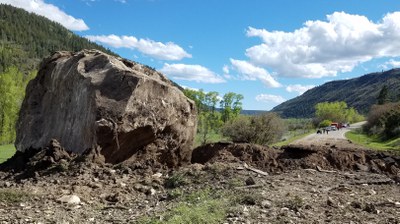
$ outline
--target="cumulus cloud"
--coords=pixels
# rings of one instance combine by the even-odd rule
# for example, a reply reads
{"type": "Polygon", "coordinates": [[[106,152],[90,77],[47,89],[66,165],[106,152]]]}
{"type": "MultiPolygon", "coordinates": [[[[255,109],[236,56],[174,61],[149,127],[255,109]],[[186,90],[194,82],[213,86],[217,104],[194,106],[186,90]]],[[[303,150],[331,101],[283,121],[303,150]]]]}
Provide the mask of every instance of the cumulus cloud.
{"type": "Polygon", "coordinates": [[[133,36],[102,35],[96,36],[89,35],[85,37],[89,39],[89,40],[99,42],[113,47],[120,48],[126,48],[138,50],[140,52],[151,57],[162,60],[180,60],[184,58],[189,58],[193,57],[185,51],[185,50],[178,45],[172,42],[163,43],[148,39],[139,39],[133,36]]]}
{"type": "Polygon", "coordinates": [[[171,64],[165,63],[163,67],[159,71],[166,74],[167,75],[171,78],[179,80],[183,80],[199,82],[204,83],[222,83],[226,81],[218,75],[208,69],[207,68],[200,65],[175,64],[171,64]]]}
{"type": "Polygon", "coordinates": [[[305,22],[304,26],[292,32],[271,31],[249,27],[247,31],[247,37],[258,37],[262,39],[263,43],[251,47],[246,50],[246,54],[252,63],[256,65],[265,67],[274,71],[279,75],[287,77],[296,77],[317,78],[329,76],[336,76],[338,72],[346,72],[350,71],[359,64],[370,60],[374,58],[387,57],[395,57],[400,56],[400,12],[386,14],[380,22],[372,22],[366,16],[348,14],[344,12],[335,12],[327,17],[327,21],[322,21],[318,20],[305,22]]]}
{"type": "Polygon", "coordinates": [[[265,94],[258,94],[255,99],[260,102],[271,103],[278,104],[282,103],[286,101],[286,99],[281,96],[277,95],[265,94]]]}
{"type": "Polygon", "coordinates": [[[400,61],[397,61],[393,59],[389,59],[391,60],[387,61],[384,63],[378,66],[378,67],[383,69],[385,70],[396,67],[400,67],[400,61]]]}
{"type": "Polygon", "coordinates": [[[82,19],[77,19],[67,14],[54,5],[45,3],[43,0],[0,0],[0,3],[8,4],[25,10],[45,17],[51,20],[59,23],[68,29],[75,31],[81,31],[88,30],[89,28],[82,19]]]}
{"type": "Polygon", "coordinates": [[[281,87],[281,84],[278,82],[263,68],[255,66],[250,63],[246,61],[240,60],[230,59],[232,66],[241,76],[244,80],[260,80],[264,84],[269,87],[278,88],[276,87],[281,87]]]}
{"type": "Polygon", "coordinates": [[[314,85],[304,85],[297,84],[293,85],[289,85],[286,87],[286,91],[291,92],[296,92],[300,95],[307,91],[308,90],[315,87],[314,85]]]}
{"type": "Polygon", "coordinates": [[[388,61],[387,64],[393,67],[400,67],[400,61],[396,61],[392,59],[388,61]]]}

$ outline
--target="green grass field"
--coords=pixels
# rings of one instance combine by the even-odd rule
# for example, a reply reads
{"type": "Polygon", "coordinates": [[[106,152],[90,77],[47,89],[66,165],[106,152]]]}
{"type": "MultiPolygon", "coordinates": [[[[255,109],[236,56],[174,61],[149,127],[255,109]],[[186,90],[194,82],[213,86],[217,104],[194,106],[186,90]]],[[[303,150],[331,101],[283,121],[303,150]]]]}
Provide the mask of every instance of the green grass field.
{"type": "Polygon", "coordinates": [[[8,144],[10,145],[0,145],[0,163],[2,163],[15,154],[16,150],[13,144],[8,144]]]}
{"type": "MultiPolygon", "coordinates": [[[[213,132],[210,132],[207,139],[207,143],[213,143],[221,141],[226,141],[229,139],[226,137],[222,136],[222,134],[213,132]]],[[[194,145],[193,148],[195,148],[201,145],[202,145],[202,137],[201,135],[197,133],[195,137],[194,145]]]]}
{"type": "Polygon", "coordinates": [[[291,137],[290,137],[286,140],[275,143],[270,146],[275,146],[279,147],[290,144],[291,143],[295,141],[311,134],[315,132],[314,130],[310,130],[309,132],[303,133],[294,133],[293,135],[293,132],[291,137]]]}
{"type": "Polygon", "coordinates": [[[356,144],[358,144],[374,150],[385,150],[383,151],[391,150],[395,150],[399,152],[400,152],[400,138],[393,139],[385,141],[381,141],[378,137],[370,136],[367,135],[359,132],[360,131],[350,131],[345,134],[346,137],[356,144]]]}

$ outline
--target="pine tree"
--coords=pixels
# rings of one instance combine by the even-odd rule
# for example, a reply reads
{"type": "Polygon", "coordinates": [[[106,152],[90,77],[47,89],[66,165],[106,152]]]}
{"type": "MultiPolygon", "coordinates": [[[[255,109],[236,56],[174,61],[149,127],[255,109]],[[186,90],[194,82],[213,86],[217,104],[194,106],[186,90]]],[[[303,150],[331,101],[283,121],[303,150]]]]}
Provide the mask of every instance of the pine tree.
{"type": "Polygon", "coordinates": [[[386,85],[384,85],[380,91],[378,96],[377,99],[379,105],[382,105],[388,102],[389,101],[388,98],[388,89],[386,85]]]}

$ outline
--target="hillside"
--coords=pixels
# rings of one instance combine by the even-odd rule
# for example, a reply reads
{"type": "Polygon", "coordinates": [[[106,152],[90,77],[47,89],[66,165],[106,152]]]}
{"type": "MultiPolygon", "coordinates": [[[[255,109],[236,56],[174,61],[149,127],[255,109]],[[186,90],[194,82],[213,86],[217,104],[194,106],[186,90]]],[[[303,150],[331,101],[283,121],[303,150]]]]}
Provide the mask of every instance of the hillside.
{"type": "Polygon", "coordinates": [[[281,114],[282,117],[307,118],[314,116],[314,107],[317,103],[324,102],[345,101],[347,105],[356,108],[361,113],[367,113],[371,105],[376,103],[378,94],[385,84],[389,90],[389,97],[391,101],[399,100],[400,94],[400,69],[394,69],[387,71],[368,74],[354,79],[335,81],[329,82],[309,90],[300,96],[287,101],[273,108],[272,111],[281,114]]]}
{"type": "Polygon", "coordinates": [[[76,51],[83,49],[97,49],[107,53],[115,55],[115,53],[111,52],[103,47],[73,33],[59,24],[51,21],[46,18],[9,5],[0,4],[0,73],[11,66],[15,66],[25,72],[35,69],[40,60],[48,55],[52,52],[61,50],[76,51]]]}

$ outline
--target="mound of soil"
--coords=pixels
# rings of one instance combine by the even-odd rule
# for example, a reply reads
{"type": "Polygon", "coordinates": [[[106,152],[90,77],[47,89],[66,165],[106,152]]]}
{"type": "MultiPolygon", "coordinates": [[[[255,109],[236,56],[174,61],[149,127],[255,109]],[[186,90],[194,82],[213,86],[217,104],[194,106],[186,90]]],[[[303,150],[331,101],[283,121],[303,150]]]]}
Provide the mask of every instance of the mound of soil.
{"type": "Polygon", "coordinates": [[[303,169],[313,169],[334,170],[349,171],[354,170],[367,171],[377,173],[384,173],[396,177],[400,176],[400,156],[393,155],[387,152],[380,152],[350,148],[342,148],[338,149],[335,145],[317,146],[307,147],[303,145],[293,145],[285,146],[280,149],[277,149],[250,144],[224,143],[212,143],[194,149],[192,156],[192,163],[199,163],[203,164],[217,162],[243,162],[263,170],[271,172],[280,172],[288,170],[303,169]]]}
{"type": "Polygon", "coordinates": [[[400,223],[400,207],[399,184],[386,176],[397,177],[400,158],[390,154],[344,148],[340,150],[328,145],[321,147],[287,146],[280,149],[248,144],[218,143],[205,145],[194,150],[191,165],[170,169],[151,160],[131,161],[115,164],[104,163],[104,159],[98,150],[88,150],[82,155],[73,154],[64,150],[57,141],[52,140],[48,146],[40,150],[28,150],[23,153],[19,152],[11,159],[0,166],[0,223],[154,223],[160,223],[174,215],[193,215],[198,209],[193,203],[209,205],[212,201],[229,202],[220,223],[400,223]],[[192,212],[185,214],[176,213],[176,209],[187,205],[192,212]],[[216,194],[213,200],[200,200],[201,194],[216,194]],[[259,170],[267,171],[272,175],[265,175],[259,170]],[[243,163],[249,164],[249,170],[243,163]]]}
{"type": "Polygon", "coordinates": [[[279,150],[269,148],[258,145],[251,144],[245,143],[212,143],[205,145],[201,146],[193,150],[192,155],[192,163],[198,163],[203,164],[207,163],[222,162],[230,163],[235,162],[245,162],[250,165],[255,166],[261,169],[269,171],[274,171],[280,168],[277,159],[280,153],[279,150]]]}
{"type": "Polygon", "coordinates": [[[60,172],[67,170],[70,166],[96,163],[97,164],[104,164],[104,157],[100,152],[100,150],[90,149],[86,150],[83,154],[75,154],[64,149],[56,139],[52,139],[47,147],[40,149],[36,149],[32,148],[23,152],[19,151],[10,159],[0,165],[0,171],[12,173],[12,176],[16,179],[24,179],[34,177],[39,175],[43,176],[48,174],[60,172]]]}

